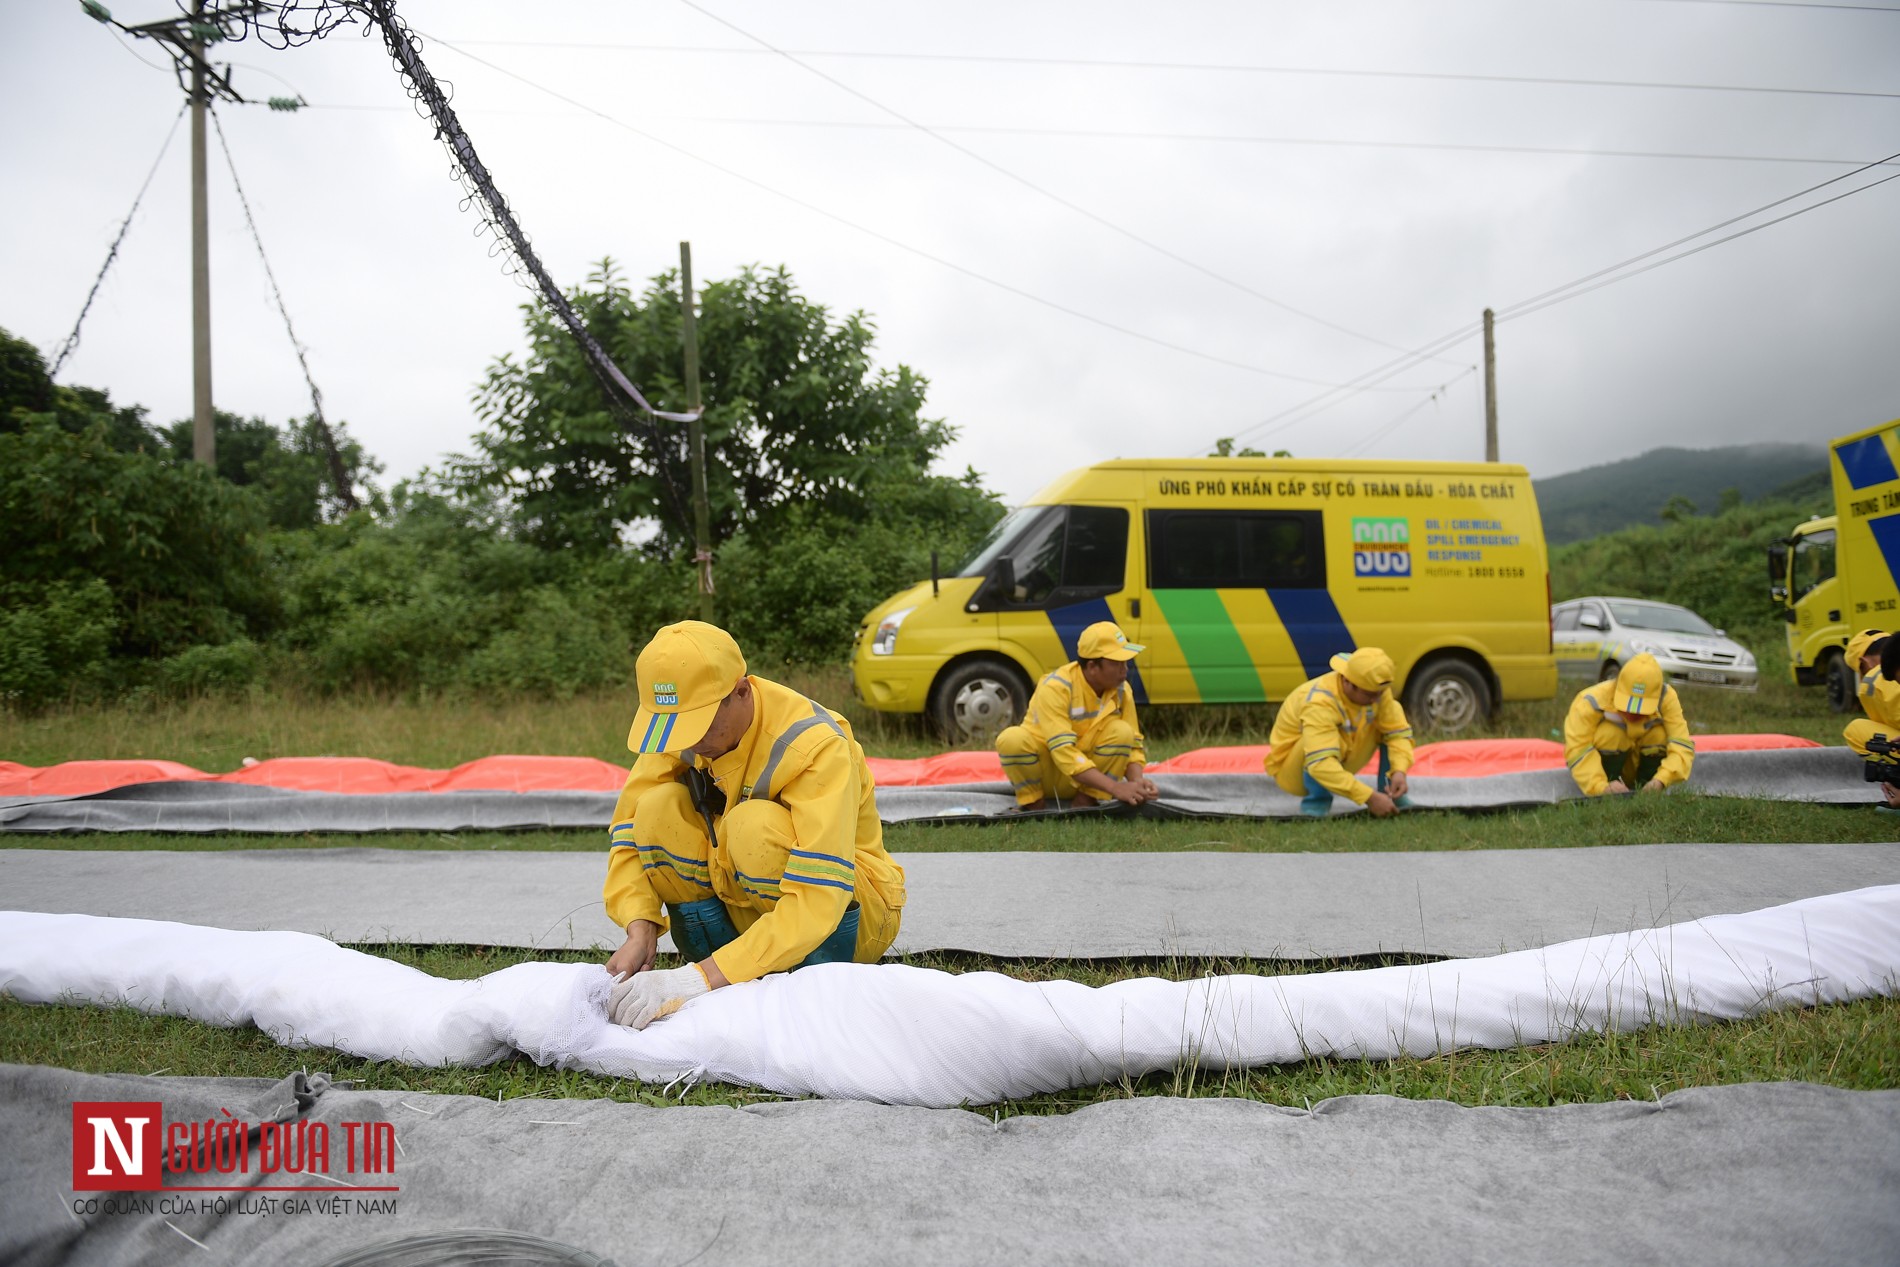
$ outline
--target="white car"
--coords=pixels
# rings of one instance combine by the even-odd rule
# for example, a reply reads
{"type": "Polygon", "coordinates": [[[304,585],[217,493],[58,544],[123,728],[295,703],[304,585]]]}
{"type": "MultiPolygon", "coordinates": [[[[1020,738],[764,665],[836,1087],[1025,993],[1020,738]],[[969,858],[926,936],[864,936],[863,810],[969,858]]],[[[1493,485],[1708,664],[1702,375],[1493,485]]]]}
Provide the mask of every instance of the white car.
{"type": "Polygon", "coordinates": [[[1669,682],[1756,690],[1757,667],[1754,655],[1694,612],[1680,606],[1649,600],[1594,596],[1564,602],[1553,607],[1553,647],[1560,673],[1598,681],[1613,677],[1628,658],[1644,652],[1655,657],[1669,682]]]}

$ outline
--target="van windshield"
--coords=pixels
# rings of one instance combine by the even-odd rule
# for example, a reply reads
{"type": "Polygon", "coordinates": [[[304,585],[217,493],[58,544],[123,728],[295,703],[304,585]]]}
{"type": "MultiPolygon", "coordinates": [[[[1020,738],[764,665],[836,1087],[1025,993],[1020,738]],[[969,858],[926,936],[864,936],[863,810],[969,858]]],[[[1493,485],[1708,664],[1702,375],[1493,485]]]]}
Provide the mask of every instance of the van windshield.
{"type": "Polygon", "coordinates": [[[1715,636],[1717,632],[1714,626],[1694,613],[1681,608],[1657,604],[1612,602],[1610,606],[1616,621],[1623,626],[1656,631],[1715,636]]]}
{"type": "Polygon", "coordinates": [[[953,575],[960,577],[985,576],[996,559],[1009,551],[1023,531],[1041,516],[1053,512],[1059,513],[1059,509],[1046,506],[1030,506],[1015,509],[997,522],[975,552],[953,575]]]}

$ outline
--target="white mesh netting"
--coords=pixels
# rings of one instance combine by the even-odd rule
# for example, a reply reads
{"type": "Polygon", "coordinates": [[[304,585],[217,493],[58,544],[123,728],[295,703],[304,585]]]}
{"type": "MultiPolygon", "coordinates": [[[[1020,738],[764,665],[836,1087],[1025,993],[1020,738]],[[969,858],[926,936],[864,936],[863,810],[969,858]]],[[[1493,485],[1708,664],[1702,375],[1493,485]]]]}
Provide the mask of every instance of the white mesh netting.
{"type": "Polygon", "coordinates": [[[639,1033],[611,1025],[602,1008],[610,979],[596,964],[521,964],[472,981],[449,981],[303,933],[228,931],[173,922],[0,911],[0,990],[26,1002],[118,1005],[230,1027],[251,1024],[290,1047],[330,1047],[352,1055],[424,1065],[489,1064],[520,1050],[538,1063],[654,1082],[707,1079],[780,1092],[927,1106],[974,1105],[1194,1065],[1215,1071],[1326,1055],[1373,1059],[1550,1042],[1583,1032],[1746,1017],[1767,1010],[1900,993],[1900,884],[1820,897],[1759,911],[1577,940],[1534,950],[1415,966],[1270,977],[1226,975],[1179,983],[1149,978],[1094,989],[1072,982],[1028,983],[994,973],[953,974],[898,965],[823,965],[713,992],[639,1033]]]}

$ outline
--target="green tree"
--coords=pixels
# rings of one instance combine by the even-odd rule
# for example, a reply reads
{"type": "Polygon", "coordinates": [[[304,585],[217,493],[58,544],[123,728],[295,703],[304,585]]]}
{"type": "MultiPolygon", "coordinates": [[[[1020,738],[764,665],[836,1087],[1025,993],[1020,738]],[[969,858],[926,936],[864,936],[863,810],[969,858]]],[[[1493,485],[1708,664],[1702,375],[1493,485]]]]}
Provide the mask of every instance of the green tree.
{"type": "Polygon", "coordinates": [[[114,407],[107,393],[98,389],[55,385],[50,378],[43,357],[35,346],[0,329],[0,433],[21,431],[28,416],[46,416],[67,432],[78,433],[97,425],[103,428],[110,445],[121,452],[158,452],[163,445],[146,420],[146,411],[140,406],[114,407]]]}
{"type": "Polygon", "coordinates": [[[1659,518],[1669,523],[1678,523],[1698,515],[1697,504],[1684,495],[1677,494],[1671,496],[1667,504],[1658,512],[1659,518]]]}
{"type": "MultiPolygon", "coordinates": [[[[796,506],[847,519],[875,513],[870,489],[933,479],[927,468],[954,436],[953,428],[923,416],[926,381],[907,367],[875,369],[871,357],[873,326],[861,311],[834,322],[826,308],[800,295],[788,271],[752,268],[703,288],[698,325],[712,536],[720,542],[742,529],[768,532],[796,506]]],[[[451,463],[451,480],[465,493],[497,493],[512,506],[524,538],[545,546],[608,550],[634,532],[650,532],[653,549],[665,553],[690,540],[684,508],[690,505],[686,427],[665,422],[626,431],[610,410],[578,347],[542,304],[525,305],[529,349],[523,359],[498,358],[474,399],[486,427],[474,440],[476,453],[451,463]]],[[[682,333],[677,274],[660,274],[636,297],[608,259],[571,298],[608,353],[659,409],[684,409],[682,333]]]]}
{"type": "Polygon", "coordinates": [[[269,624],[276,605],[262,547],[263,517],[253,496],[213,478],[207,470],[145,453],[119,451],[105,422],[70,432],[54,414],[14,411],[19,430],[0,432],[0,522],[6,525],[7,548],[0,552],[0,603],[10,612],[59,602],[91,603],[74,596],[96,578],[112,592],[115,652],[135,656],[163,656],[197,643],[224,643],[269,624]]]}
{"type": "MultiPolygon", "coordinates": [[[[219,409],[213,415],[217,475],[232,484],[254,488],[261,497],[267,518],[274,528],[295,529],[338,520],[348,509],[335,483],[315,415],[293,420],[281,430],[260,417],[245,418],[219,409]]],[[[384,468],[350,436],[344,423],[331,423],[346,477],[358,504],[375,505],[381,495],[372,481],[384,468]]],[[[194,449],[194,423],[190,418],[176,421],[165,431],[165,444],[176,462],[190,462],[194,449]]]]}

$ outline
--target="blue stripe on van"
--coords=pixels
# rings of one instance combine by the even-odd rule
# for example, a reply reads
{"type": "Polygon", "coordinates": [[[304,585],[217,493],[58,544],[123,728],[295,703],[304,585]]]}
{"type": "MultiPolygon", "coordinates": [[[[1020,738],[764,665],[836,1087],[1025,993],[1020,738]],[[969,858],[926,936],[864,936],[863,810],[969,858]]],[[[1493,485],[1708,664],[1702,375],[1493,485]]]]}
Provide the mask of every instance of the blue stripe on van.
{"type": "Polygon", "coordinates": [[[1853,489],[1859,490],[1900,479],[1893,460],[1884,442],[1882,434],[1875,434],[1850,443],[1837,446],[1835,452],[1853,489]]]}
{"type": "Polygon", "coordinates": [[[1266,592],[1293,643],[1306,676],[1310,679],[1328,671],[1332,655],[1352,652],[1356,645],[1328,590],[1313,588],[1269,588],[1266,592]]]}
{"type": "Polygon", "coordinates": [[[1900,583],[1900,515],[1887,515],[1867,520],[1867,525],[1871,532],[1890,573],[1890,583],[1900,583]]]}
{"type": "MultiPolygon", "coordinates": [[[[1100,621],[1111,621],[1115,619],[1105,599],[1097,598],[1049,610],[1047,614],[1061,642],[1066,660],[1076,659],[1080,633],[1090,625],[1100,621]]],[[[1136,661],[1130,661],[1128,681],[1137,705],[1147,705],[1148,699],[1136,661]]],[[[1129,640],[1140,642],[1138,637],[1129,640]]]]}

